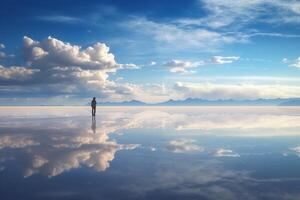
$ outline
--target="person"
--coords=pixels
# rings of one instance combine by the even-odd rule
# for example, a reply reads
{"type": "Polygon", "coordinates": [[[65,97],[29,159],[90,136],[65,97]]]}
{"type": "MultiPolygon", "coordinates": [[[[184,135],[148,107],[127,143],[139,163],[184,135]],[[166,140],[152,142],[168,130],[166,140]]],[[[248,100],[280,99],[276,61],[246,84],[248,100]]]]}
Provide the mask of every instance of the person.
{"type": "Polygon", "coordinates": [[[92,112],[92,116],[95,116],[96,112],[96,103],[97,105],[96,99],[94,96],[93,99],[91,102],[92,112]]]}

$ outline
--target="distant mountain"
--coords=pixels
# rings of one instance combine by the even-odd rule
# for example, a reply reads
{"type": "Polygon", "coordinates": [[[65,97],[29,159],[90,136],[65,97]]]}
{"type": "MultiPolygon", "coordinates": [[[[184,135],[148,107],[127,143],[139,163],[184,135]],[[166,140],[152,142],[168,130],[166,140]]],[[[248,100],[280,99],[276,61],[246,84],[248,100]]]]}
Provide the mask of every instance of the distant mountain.
{"type": "Polygon", "coordinates": [[[280,106],[300,106],[300,98],[296,99],[291,99],[283,102],[278,105],[280,106]]]}
{"type": "Polygon", "coordinates": [[[135,100],[122,102],[110,102],[98,103],[98,105],[103,106],[300,106],[300,98],[280,99],[281,98],[273,99],[266,99],[244,100],[236,100],[232,99],[224,100],[210,100],[194,98],[188,98],[184,100],[173,100],[171,99],[165,102],[153,104],[149,104],[139,101],[135,100]]]}
{"type": "Polygon", "coordinates": [[[147,104],[143,102],[135,100],[130,100],[132,101],[116,102],[102,102],[98,103],[98,105],[103,106],[146,106],[147,104]]]}
{"type": "Polygon", "coordinates": [[[174,101],[176,100],[169,100],[169,101],[157,104],[157,105],[164,106],[218,106],[243,105],[250,105],[255,106],[255,105],[259,106],[268,105],[274,105],[272,106],[280,105],[288,101],[291,101],[291,99],[266,99],[246,100],[235,100],[231,99],[225,100],[209,100],[193,98],[189,98],[187,99],[174,101]]]}

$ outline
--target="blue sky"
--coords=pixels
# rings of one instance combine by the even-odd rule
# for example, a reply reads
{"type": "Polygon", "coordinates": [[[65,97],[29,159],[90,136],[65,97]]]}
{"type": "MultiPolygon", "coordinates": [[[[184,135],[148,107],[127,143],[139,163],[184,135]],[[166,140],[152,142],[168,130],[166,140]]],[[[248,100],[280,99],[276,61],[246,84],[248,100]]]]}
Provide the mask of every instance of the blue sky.
{"type": "Polygon", "coordinates": [[[99,101],[122,101],[135,99],[148,102],[158,102],[170,99],[200,98],[207,99],[246,99],[269,98],[287,98],[300,97],[300,57],[299,53],[300,31],[300,2],[292,0],[256,0],[252,1],[190,0],[174,1],[126,0],[75,1],[67,0],[42,1],[32,0],[17,1],[13,0],[1,0],[0,25],[0,104],[80,104],[87,101],[93,96],[97,96],[99,101]]]}

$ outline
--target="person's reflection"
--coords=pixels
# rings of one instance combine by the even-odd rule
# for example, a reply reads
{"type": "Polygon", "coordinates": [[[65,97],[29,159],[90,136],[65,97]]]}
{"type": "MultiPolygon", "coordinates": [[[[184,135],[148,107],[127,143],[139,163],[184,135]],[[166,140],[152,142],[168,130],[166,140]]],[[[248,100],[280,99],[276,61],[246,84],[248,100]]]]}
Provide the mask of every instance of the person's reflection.
{"type": "Polygon", "coordinates": [[[92,123],[91,128],[94,134],[96,133],[96,117],[94,116],[92,116],[92,123]]]}

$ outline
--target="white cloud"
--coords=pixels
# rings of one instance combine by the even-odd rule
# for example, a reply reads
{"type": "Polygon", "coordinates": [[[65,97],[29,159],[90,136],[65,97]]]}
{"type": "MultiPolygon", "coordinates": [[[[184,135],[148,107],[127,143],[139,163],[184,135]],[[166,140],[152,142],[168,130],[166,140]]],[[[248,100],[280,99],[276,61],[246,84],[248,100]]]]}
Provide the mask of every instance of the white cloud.
{"type": "Polygon", "coordinates": [[[256,99],[263,98],[267,99],[278,98],[296,98],[300,96],[300,87],[291,85],[265,85],[243,84],[220,84],[202,83],[204,84],[198,83],[189,83],[177,82],[174,87],[174,92],[178,94],[181,99],[190,98],[198,98],[214,100],[219,99],[256,99]]]}
{"type": "Polygon", "coordinates": [[[289,66],[297,68],[300,68],[300,57],[299,57],[296,59],[290,60],[286,58],[284,58],[282,59],[282,63],[287,64],[289,64],[289,66]]]}
{"type": "Polygon", "coordinates": [[[239,57],[235,56],[214,56],[211,58],[211,62],[214,64],[224,64],[231,63],[235,61],[239,60],[239,57]]]}
{"type": "Polygon", "coordinates": [[[124,26],[131,29],[136,31],[143,35],[151,36],[153,40],[160,42],[160,44],[166,47],[170,47],[178,49],[196,48],[205,51],[212,51],[221,46],[227,44],[234,43],[241,40],[237,35],[224,34],[203,28],[193,29],[189,29],[179,26],[175,24],[161,23],[148,20],[144,18],[140,18],[142,19],[137,19],[127,22],[124,26]]]}
{"type": "Polygon", "coordinates": [[[175,73],[181,73],[186,74],[184,73],[189,73],[194,72],[189,69],[191,68],[195,68],[199,66],[204,64],[204,62],[202,61],[194,62],[178,60],[172,60],[167,62],[163,65],[168,68],[169,68],[169,71],[175,73]]]}
{"type": "Polygon", "coordinates": [[[193,19],[188,18],[179,20],[179,23],[186,25],[198,25],[210,27],[216,29],[229,26],[238,28],[242,27],[246,24],[254,21],[258,22],[279,24],[286,23],[300,23],[300,2],[296,1],[274,0],[255,0],[251,1],[245,0],[238,1],[232,0],[225,1],[215,0],[202,0],[198,2],[208,11],[208,15],[206,17],[193,19]]]}
{"type": "Polygon", "coordinates": [[[116,62],[113,54],[109,52],[109,48],[103,43],[97,43],[92,46],[82,49],[82,47],[76,45],[72,45],[51,37],[50,36],[46,39],[40,42],[32,40],[31,38],[25,36],[23,39],[24,46],[24,50],[27,61],[31,62],[31,66],[46,67],[69,67],[73,66],[80,67],[83,69],[104,70],[107,72],[114,72],[122,66],[116,62]]]}
{"type": "Polygon", "coordinates": [[[131,64],[120,64],[120,68],[123,69],[140,69],[140,67],[134,64],[130,63],[131,64]]]}
{"type": "Polygon", "coordinates": [[[41,59],[43,57],[49,54],[47,53],[49,52],[45,52],[42,48],[38,47],[33,47],[32,50],[32,59],[35,60],[41,59]]]}
{"type": "MultiPolygon", "coordinates": [[[[89,96],[92,94],[101,98],[102,101],[126,101],[134,99],[149,102],[154,102],[163,101],[171,99],[198,98],[211,99],[236,99],[281,98],[300,97],[299,87],[295,85],[276,85],[232,84],[228,85],[222,84],[212,84],[208,83],[202,84],[178,82],[172,87],[161,84],[152,84],[140,85],[129,83],[110,80],[110,74],[122,69],[136,69],[140,66],[133,64],[123,64],[117,63],[113,54],[109,51],[109,47],[102,43],[97,43],[89,47],[85,48],[65,42],[59,40],[51,37],[41,41],[37,41],[25,36],[23,40],[24,44],[24,53],[29,65],[25,67],[17,66],[6,67],[0,65],[0,75],[1,83],[5,83],[1,90],[2,91],[13,93],[20,91],[29,91],[36,92],[45,91],[62,95],[78,94],[82,96],[89,96]],[[17,89],[12,80],[19,80],[26,81],[26,84],[18,85],[17,89]],[[35,82],[35,86],[29,85],[35,82]]],[[[172,60],[165,63],[164,66],[168,68],[170,72],[183,74],[192,73],[194,69],[202,65],[212,63],[212,61],[200,61],[172,60]]],[[[213,62],[218,64],[229,63],[239,59],[237,56],[215,56],[213,62]]],[[[297,66],[297,63],[292,66],[297,66]]],[[[151,24],[153,22],[146,22],[151,24]]]]}
{"type": "Polygon", "coordinates": [[[150,66],[153,66],[157,64],[155,61],[151,61],[150,64],[150,66]]]}
{"type": "Polygon", "coordinates": [[[17,66],[5,67],[1,65],[0,66],[0,79],[5,80],[25,80],[30,78],[31,76],[40,71],[41,70],[35,69],[34,69],[22,67],[17,66]]]}
{"type": "Polygon", "coordinates": [[[290,65],[290,66],[298,68],[300,68],[300,57],[299,57],[291,64],[290,65]]]}
{"type": "Polygon", "coordinates": [[[300,79],[296,76],[207,76],[203,77],[197,76],[188,76],[190,77],[182,76],[171,76],[166,79],[171,80],[182,82],[186,82],[190,81],[199,83],[216,82],[226,82],[230,81],[232,85],[233,84],[238,84],[240,85],[245,83],[249,84],[250,83],[254,84],[259,85],[262,83],[271,85],[275,83],[277,84],[288,85],[295,85],[300,84],[300,79]]]}
{"type": "Polygon", "coordinates": [[[84,95],[92,93],[96,96],[102,97],[102,100],[116,101],[123,100],[130,100],[134,98],[139,86],[129,83],[121,84],[109,79],[109,74],[122,69],[138,69],[139,67],[134,64],[123,64],[117,63],[113,54],[109,52],[109,48],[103,43],[97,43],[86,48],[75,45],[50,37],[41,41],[36,41],[26,36],[22,39],[24,45],[23,50],[26,60],[30,67],[3,67],[2,65],[0,69],[2,81],[7,80],[7,84],[12,84],[11,80],[20,79],[27,81],[25,87],[31,87],[30,83],[42,83],[39,85],[40,91],[50,91],[59,94],[63,93],[68,94],[75,93],[84,95]]]}
{"type": "Polygon", "coordinates": [[[287,58],[283,58],[282,61],[285,65],[286,64],[290,62],[289,61],[287,58]]]}
{"type": "Polygon", "coordinates": [[[248,38],[259,36],[267,36],[271,37],[288,38],[299,38],[300,36],[299,34],[291,34],[271,32],[263,32],[255,31],[251,31],[247,33],[246,34],[245,32],[243,37],[248,38]]]}
{"type": "Polygon", "coordinates": [[[236,153],[229,149],[225,149],[221,148],[222,149],[218,149],[214,154],[214,156],[219,157],[239,157],[241,156],[237,153],[236,153]]]}
{"type": "Polygon", "coordinates": [[[165,63],[164,64],[165,67],[169,68],[169,71],[173,73],[188,74],[196,72],[192,70],[190,69],[196,68],[200,66],[202,66],[206,64],[212,64],[210,63],[217,64],[222,64],[231,63],[240,59],[236,56],[226,56],[228,57],[222,56],[213,56],[210,61],[198,61],[194,62],[190,61],[179,60],[173,59],[175,60],[171,60],[165,63]]]}
{"type": "Polygon", "coordinates": [[[0,44],[0,49],[4,49],[5,47],[5,45],[1,43],[0,44]]]}
{"type": "Polygon", "coordinates": [[[50,16],[42,16],[37,18],[37,20],[52,22],[65,23],[77,23],[82,21],[78,18],[69,16],[57,15],[52,15],[50,16]]]}
{"type": "Polygon", "coordinates": [[[175,153],[195,152],[199,152],[204,151],[204,148],[194,143],[196,142],[195,140],[187,139],[179,139],[177,140],[173,140],[168,143],[167,148],[169,150],[175,153]]]}

